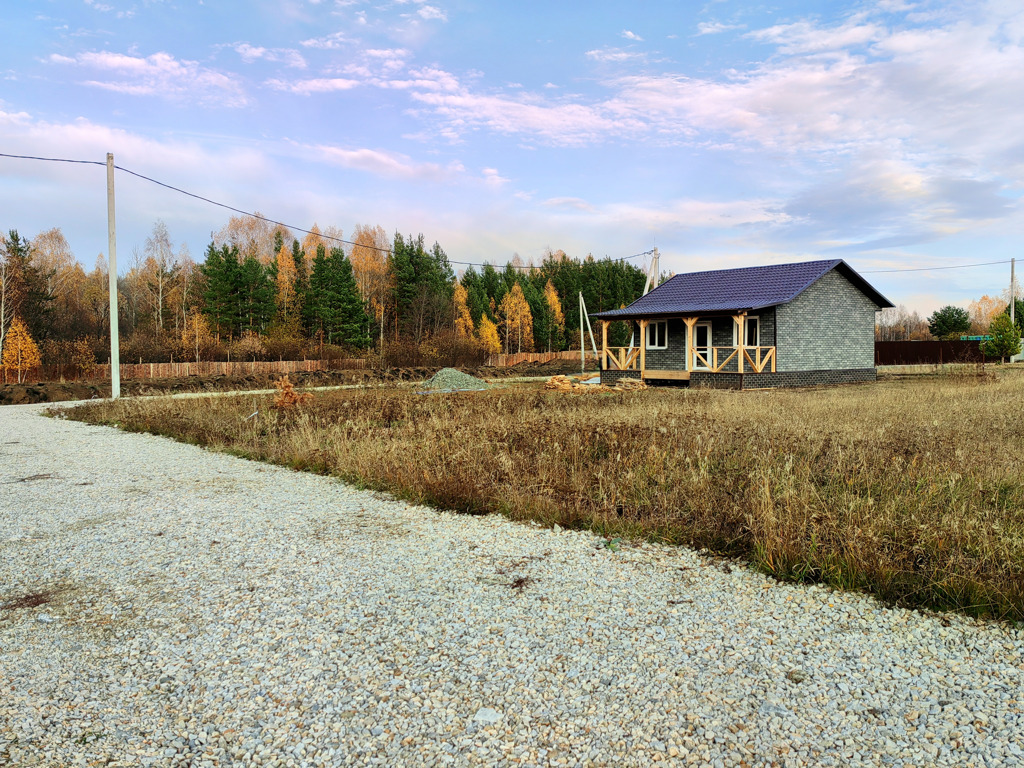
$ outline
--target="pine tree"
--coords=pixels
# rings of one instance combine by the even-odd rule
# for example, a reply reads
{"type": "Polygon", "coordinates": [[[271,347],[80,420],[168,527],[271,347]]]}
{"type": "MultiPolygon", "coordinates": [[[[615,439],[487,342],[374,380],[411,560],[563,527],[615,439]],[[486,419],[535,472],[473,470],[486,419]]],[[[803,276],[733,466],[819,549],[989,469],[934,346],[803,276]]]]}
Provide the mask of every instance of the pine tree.
{"type": "Polygon", "coordinates": [[[992,338],[981,343],[981,349],[986,356],[993,357],[999,357],[1001,360],[1019,354],[1021,350],[1021,335],[1014,323],[1012,323],[1008,314],[998,314],[990,325],[988,331],[992,338]]]}
{"type": "Polygon", "coordinates": [[[204,293],[205,307],[204,311],[219,339],[221,335],[231,338],[238,333],[241,320],[241,271],[238,262],[238,251],[236,246],[224,246],[219,249],[211,242],[207,249],[204,262],[200,269],[206,280],[206,289],[204,293]]]}

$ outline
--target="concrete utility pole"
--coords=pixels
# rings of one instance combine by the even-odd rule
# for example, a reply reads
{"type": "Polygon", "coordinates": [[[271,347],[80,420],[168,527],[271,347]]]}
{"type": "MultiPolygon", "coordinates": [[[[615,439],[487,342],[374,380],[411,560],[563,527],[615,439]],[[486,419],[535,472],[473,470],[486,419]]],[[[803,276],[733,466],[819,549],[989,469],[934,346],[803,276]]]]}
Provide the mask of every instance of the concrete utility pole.
{"type": "Polygon", "coordinates": [[[116,400],[120,395],[120,372],[118,326],[116,245],[115,211],[114,198],[114,162],[112,153],[107,153],[106,159],[107,173],[108,236],[109,266],[108,265],[109,292],[110,341],[111,345],[111,397],[116,400]]]}
{"type": "Polygon", "coordinates": [[[1015,323],[1015,302],[1016,298],[1015,293],[1015,258],[1011,258],[1011,271],[1010,294],[1010,315],[1011,323],[1015,323]]]}

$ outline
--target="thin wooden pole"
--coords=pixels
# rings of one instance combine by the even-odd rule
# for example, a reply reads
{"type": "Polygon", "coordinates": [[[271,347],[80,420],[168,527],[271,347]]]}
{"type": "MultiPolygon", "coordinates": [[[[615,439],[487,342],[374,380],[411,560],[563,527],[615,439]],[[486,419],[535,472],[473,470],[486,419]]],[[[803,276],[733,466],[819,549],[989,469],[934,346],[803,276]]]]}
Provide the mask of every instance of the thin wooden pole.
{"type": "Polygon", "coordinates": [[[608,321],[602,320],[601,325],[602,344],[601,347],[601,363],[602,369],[607,369],[608,365],[608,348],[607,350],[608,321]]]}
{"type": "Polygon", "coordinates": [[[646,367],[646,351],[647,329],[649,324],[649,320],[640,320],[640,355],[640,369],[641,379],[644,378],[646,367]]]}

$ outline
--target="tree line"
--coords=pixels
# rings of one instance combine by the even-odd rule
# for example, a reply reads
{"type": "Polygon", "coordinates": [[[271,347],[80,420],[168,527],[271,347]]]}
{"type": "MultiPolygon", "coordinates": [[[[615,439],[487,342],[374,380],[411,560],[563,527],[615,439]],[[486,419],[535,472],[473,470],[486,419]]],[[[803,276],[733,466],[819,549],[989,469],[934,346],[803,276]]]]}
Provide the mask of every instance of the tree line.
{"type": "MultiPolygon", "coordinates": [[[[453,358],[478,361],[495,352],[555,351],[579,347],[580,335],[576,298],[582,291],[590,313],[627,305],[641,295],[646,275],[639,266],[617,259],[571,258],[562,251],[547,251],[539,264],[526,264],[516,255],[503,266],[468,267],[458,276],[440,244],[427,245],[424,235],[387,235],[382,227],[358,225],[345,243],[340,228],[312,226],[301,240],[286,228],[258,217],[233,217],[212,238],[200,263],[193,260],[186,244],[175,247],[165,223],[157,221],[143,244],[132,249],[126,272],[117,277],[121,362],[288,359],[377,355],[386,363],[415,365],[453,358]]],[[[30,339],[43,363],[82,371],[109,358],[108,261],[100,253],[91,272],[81,266],[58,227],[28,239],[11,229],[0,241],[0,352],[17,320],[17,339],[30,339]]],[[[628,329],[620,323],[610,330],[613,344],[628,342],[628,329]]]]}

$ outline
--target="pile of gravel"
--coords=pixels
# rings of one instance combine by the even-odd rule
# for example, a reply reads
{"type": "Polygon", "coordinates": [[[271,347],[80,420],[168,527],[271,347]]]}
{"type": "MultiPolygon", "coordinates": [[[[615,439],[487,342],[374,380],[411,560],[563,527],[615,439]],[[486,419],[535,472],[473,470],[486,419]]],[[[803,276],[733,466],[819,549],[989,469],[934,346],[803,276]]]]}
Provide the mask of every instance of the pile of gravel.
{"type": "Polygon", "coordinates": [[[433,391],[476,391],[489,389],[490,385],[480,379],[453,368],[443,368],[422,385],[424,390],[433,391]]]}

